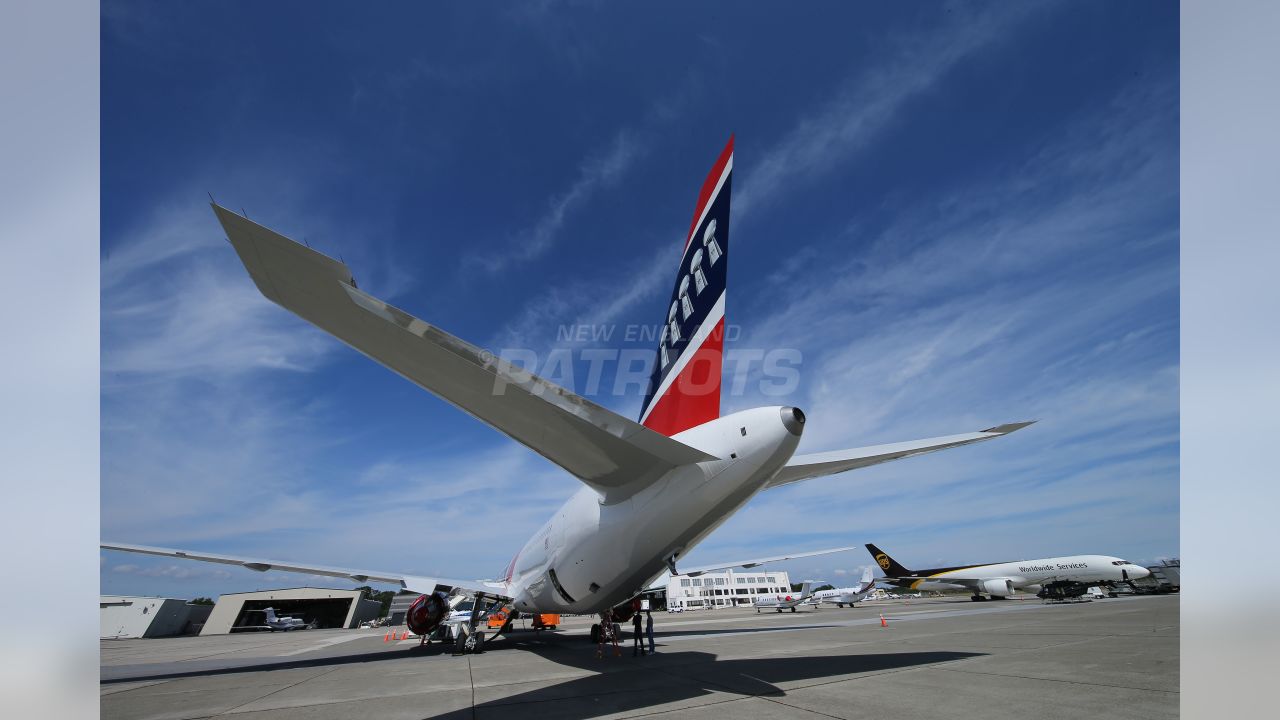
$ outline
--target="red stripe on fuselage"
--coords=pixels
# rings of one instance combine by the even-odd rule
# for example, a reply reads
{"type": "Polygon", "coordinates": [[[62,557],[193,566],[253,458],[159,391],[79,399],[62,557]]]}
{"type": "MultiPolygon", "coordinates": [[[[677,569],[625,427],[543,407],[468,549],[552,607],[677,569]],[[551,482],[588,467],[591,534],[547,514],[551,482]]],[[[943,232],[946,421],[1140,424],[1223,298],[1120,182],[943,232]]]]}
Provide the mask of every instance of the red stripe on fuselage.
{"type": "Polygon", "coordinates": [[[734,136],[731,134],[729,141],[706,178],[700,191],[698,201],[691,222],[691,226],[687,234],[685,247],[686,251],[697,227],[698,221],[709,202],[723,172],[733,153],[734,136]]]}
{"type": "Polygon", "coordinates": [[[722,358],[723,354],[724,322],[723,316],[711,332],[696,350],[693,356],[669,386],[664,394],[653,402],[653,406],[643,424],[654,431],[670,436],[718,418],[720,411],[722,358]]]}

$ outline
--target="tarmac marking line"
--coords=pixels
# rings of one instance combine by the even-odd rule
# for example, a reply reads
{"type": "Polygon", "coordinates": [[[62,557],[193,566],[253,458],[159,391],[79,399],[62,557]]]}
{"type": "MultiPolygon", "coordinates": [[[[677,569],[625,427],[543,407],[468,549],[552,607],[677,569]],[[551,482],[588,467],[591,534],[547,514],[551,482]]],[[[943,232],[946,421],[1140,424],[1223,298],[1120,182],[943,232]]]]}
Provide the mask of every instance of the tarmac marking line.
{"type": "Polygon", "coordinates": [[[939,669],[952,672],[984,675],[996,677],[1002,677],[1080,685],[1122,689],[1178,695],[1181,691],[1175,690],[1165,690],[1092,682],[1018,675],[1006,673],[986,672],[975,670],[944,668],[939,669]]]}
{"type": "Polygon", "coordinates": [[[277,654],[276,657],[284,657],[293,656],[305,653],[328,648],[338,644],[362,639],[369,636],[357,635],[350,636],[341,636],[325,639],[309,647],[301,648],[286,652],[277,654]]]}

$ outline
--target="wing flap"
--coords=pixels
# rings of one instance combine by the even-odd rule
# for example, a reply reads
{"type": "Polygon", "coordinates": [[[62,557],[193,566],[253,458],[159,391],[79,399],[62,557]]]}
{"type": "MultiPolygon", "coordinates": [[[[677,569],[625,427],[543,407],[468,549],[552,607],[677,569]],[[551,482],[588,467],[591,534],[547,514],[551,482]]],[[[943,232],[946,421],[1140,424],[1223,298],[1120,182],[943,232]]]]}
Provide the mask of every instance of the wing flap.
{"type": "Polygon", "coordinates": [[[359,290],[347,266],[215,204],[215,213],[257,287],[269,299],[306,320],[398,374],[502,432],[566,470],[613,501],[626,498],[678,465],[715,460],[712,456],[671,439],[536,376],[359,290]]]}
{"type": "Polygon", "coordinates": [[[943,450],[1001,437],[1034,423],[1035,420],[1001,425],[981,431],[905,442],[794,456],[765,487],[769,489],[804,480],[870,466],[917,455],[943,450]]]}

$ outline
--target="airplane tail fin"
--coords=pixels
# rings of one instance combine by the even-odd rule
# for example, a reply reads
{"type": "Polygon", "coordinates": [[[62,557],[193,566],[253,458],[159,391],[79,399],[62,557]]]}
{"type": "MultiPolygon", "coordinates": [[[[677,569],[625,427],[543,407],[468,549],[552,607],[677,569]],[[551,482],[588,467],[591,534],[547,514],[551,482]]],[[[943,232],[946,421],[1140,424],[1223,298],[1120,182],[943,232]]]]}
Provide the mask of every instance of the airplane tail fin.
{"type": "Polygon", "coordinates": [[[899,563],[885,553],[873,544],[866,544],[866,548],[887,576],[894,577],[907,577],[913,575],[912,571],[899,563]]]}
{"type": "Polygon", "coordinates": [[[801,586],[800,591],[800,599],[806,599],[812,596],[813,592],[814,581],[804,581],[801,586]]]}
{"type": "Polygon", "coordinates": [[[719,417],[720,409],[731,185],[733,162],[733,139],[732,135],[701,188],[662,329],[655,365],[641,410],[640,423],[657,432],[671,436],[719,417]]]}
{"type": "Polygon", "coordinates": [[[278,618],[273,608],[269,607],[264,610],[268,622],[277,622],[278,618]]]}
{"type": "Polygon", "coordinates": [[[874,584],[873,570],[869,567],[865,567],[863,572],[859,587],[859,592],[864,592],[870,589],[874,584]]]}

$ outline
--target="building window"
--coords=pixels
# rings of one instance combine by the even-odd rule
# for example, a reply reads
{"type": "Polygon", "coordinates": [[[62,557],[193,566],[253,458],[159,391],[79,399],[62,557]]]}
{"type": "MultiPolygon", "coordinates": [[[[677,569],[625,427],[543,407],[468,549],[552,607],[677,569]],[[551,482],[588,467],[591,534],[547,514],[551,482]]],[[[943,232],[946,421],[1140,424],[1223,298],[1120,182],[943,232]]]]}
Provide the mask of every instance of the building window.
{"type": "Polygon", "coordinates": [[[685,578],[680,580],[680,583],[681,587],[689,587],[691,583],[689,579],[685,578]]]}

